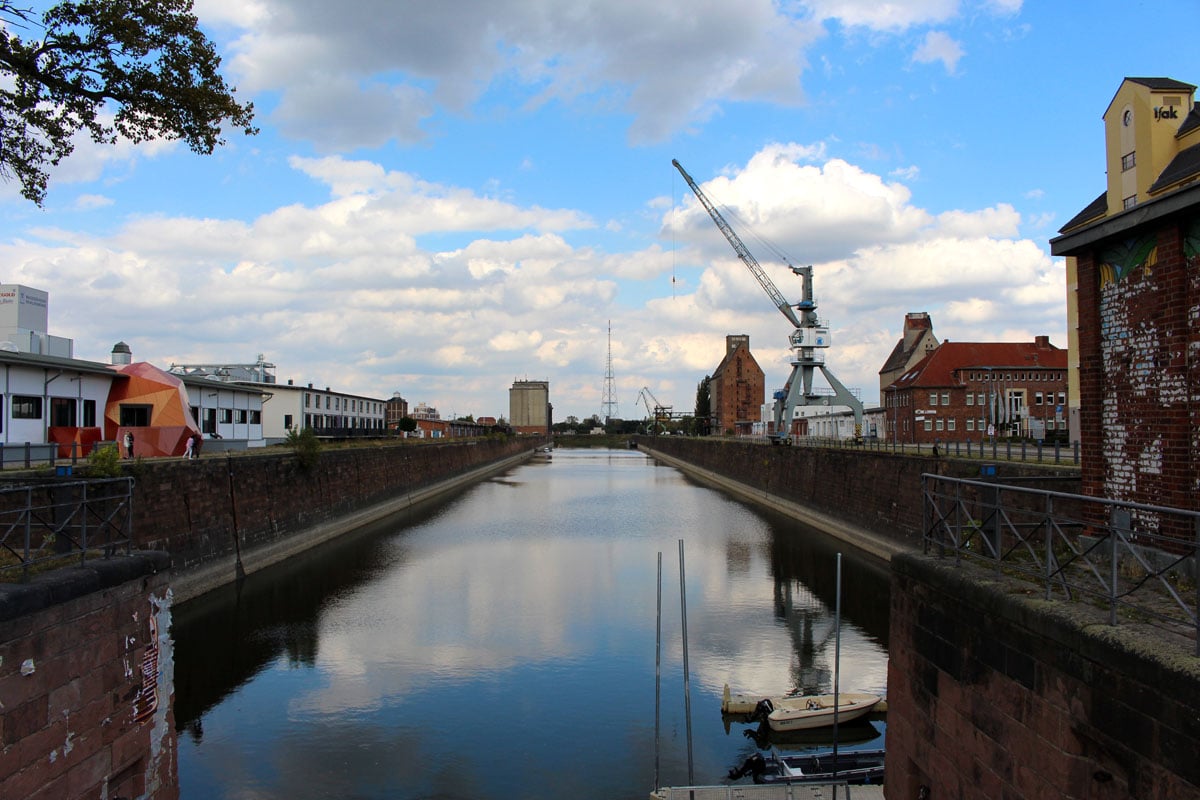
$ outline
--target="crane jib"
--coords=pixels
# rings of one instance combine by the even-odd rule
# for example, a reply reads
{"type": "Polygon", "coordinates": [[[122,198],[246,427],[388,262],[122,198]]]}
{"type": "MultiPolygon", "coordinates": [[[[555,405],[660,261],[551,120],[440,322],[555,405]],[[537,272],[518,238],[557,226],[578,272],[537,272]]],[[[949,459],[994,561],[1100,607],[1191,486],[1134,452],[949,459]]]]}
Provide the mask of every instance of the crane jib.
{"type": "Polygon", "coordinates": [[[803,326],[792,307],[766,274],[757,260],[750,252],[741,239],[679,162],[673,159],[672,163],[681,174],[697,198],[702,204],[741,260],[747,266],[779,310],[798,328],[803,326]]]}

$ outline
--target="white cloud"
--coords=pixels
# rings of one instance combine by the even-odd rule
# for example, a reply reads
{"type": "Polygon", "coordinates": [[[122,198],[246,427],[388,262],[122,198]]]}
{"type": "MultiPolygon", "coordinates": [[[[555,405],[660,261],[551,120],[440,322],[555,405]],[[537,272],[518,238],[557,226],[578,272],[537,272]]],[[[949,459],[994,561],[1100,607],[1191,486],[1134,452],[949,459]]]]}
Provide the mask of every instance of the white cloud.
{"type": "Polygon", "coordinates": [[[912,56],[915,63],[925,63],[942,62],[948,74],[953,75],[957,73],[957,65],[965,54],[962,44],[942,31],[929,31],[912,56]]]}

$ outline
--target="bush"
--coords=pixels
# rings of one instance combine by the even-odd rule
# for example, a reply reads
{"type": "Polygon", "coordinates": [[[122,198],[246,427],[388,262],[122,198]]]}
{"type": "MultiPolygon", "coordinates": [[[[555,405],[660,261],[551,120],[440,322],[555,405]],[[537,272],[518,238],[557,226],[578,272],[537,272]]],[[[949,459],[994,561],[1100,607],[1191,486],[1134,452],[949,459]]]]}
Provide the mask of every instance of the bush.
{"type": "Polygon", "coordinates": [[[122,474],[121,461],[118,447],[114,444],[109,444],[100,447],[94,448],[88,456],[88,467],[89,475],[96,477],[117,477],[122,474]]]}
{"type": "Polygon", "coordinates": [[[301,468],[305,471],[309,471],[318,463],[320,455],[320,443],[312,429],[307,427],[300,429],[289,429],[286,439],[286,443],[296,455],[301,468]]]}

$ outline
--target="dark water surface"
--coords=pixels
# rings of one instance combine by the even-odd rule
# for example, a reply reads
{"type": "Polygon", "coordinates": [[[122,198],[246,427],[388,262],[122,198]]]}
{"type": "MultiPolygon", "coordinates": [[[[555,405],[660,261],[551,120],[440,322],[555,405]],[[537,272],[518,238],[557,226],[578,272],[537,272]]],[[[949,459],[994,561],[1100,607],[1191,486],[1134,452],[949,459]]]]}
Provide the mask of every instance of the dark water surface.
{"type": "MultiPolygon", "coordinates": [[[[686,594],[695,783],[712,785],[759,747],[743,723],[723,721],[719,701],[725,682],[737,689],[830,691],[834,661],[835,544],[791,521],[743,505],[633,451],[559,449],[550,460],[534,461],[470,488],[453,500],[380,524],[232,587],[175,608],[175,698],[182,800],[296,798],[645,798],[655,784],[655,669],[657,553],[663,553],[660,785],[688,784],[678,539],[685,540],[686,594]]],[[[843,556],[841,688],[885,692],[888,592],[886,572],[843,556]]],[[[846,747],[882,747],[883,721],[842,727],[846,747]]],[[[824,744],[810,738],[765,742],[791,751],[824,744]]]]}

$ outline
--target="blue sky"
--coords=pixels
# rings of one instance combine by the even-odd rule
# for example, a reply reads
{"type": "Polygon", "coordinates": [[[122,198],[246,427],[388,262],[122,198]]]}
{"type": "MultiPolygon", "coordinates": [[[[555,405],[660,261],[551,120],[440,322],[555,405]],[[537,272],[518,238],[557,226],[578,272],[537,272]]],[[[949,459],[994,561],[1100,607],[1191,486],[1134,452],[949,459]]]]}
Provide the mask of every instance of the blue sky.
{"type": "Polygon", "coordinates": [[[898,339],[906,311],[929,311],[938,337],[962,341],[1026,341],[1042,333],[1066,347],[1064,264],[1049,255],[1048,239],[1105,188],[1102,115],[1124,76],[1164,76],[1200,84],[1200,57],[1182,32],[1200,29],[1200,5],[1191,0],[1146,3],[901,0],[578,2],[547,0],[436,3],[365,0],[334,9],[314,0],[198,0],[194,9],[223,56],[223,72],[241,99],[255,102],[259,136],[229,132],[226,147],[205,158],[172,143],[102,147],[83,142],[54,175],[44,209],[22,200],[13,184],[0,183],[0,279],[50,291],[50,333],[75,338],[75,356],[105,362],[115,341],[129,342],[136,358],[157,364],[271,361],[279,377],[386,399],[394,392],[453,414],[506,416],[513,379],[549,379],[556,419],[601,413],[610,319],[618,416],[644,417],[640,388],[680,411],[693,408],[696,384],[721,361],[726,334],[747,333],[771,392],[788,378],[787,323],[670,166],[676,157],[731,220],[786,297],[799,300],[800,282],[772,258],[759,236],[813,269],[818,312],[832,327],[828,367],[870,405],[878,400],[878,371],[898,339]]]}

